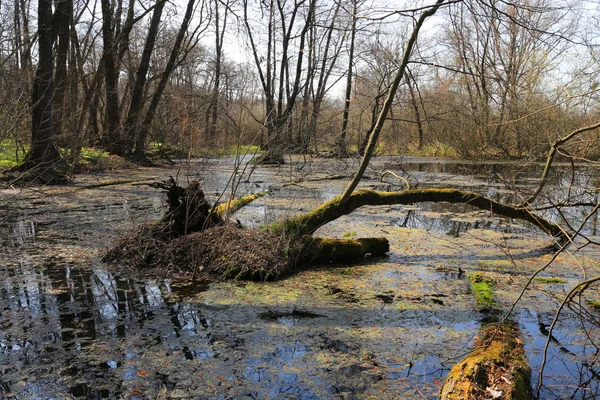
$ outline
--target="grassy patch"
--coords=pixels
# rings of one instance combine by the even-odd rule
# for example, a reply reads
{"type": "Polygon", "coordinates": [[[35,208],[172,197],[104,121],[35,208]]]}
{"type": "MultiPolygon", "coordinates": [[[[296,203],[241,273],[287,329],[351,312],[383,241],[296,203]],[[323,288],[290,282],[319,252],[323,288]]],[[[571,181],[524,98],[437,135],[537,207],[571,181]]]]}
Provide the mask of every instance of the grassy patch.
{"type": "Polygon", "coordinates": [[[355,237],[358,234],[354,231],[349,231],[351,232],[347,232],[342,235],[343,238],[355,237]]]}
{"type": "Polygon", "coordinates": [[[551,277],[535,277],[533,280],[537,282],[552,284],[563,284],[568,283],[564,280],[559,278],[551,277]]]}
{"type": "Polygon", "coordinates": [[[488,276],[480,272],[478,272],[469,276],[469,280],[471,285],[471,289],[475,297],[479,309],[484,310],[492,310],[496,308],[496,304],[494,300],[493,293],[493,288],[495,284],[494,280],[488,276]]]}
{"type": "Polygon", "coordinates": [[[15,140],[7,139],[0,141],[0,168],[10,168],[15,166],[19,164],[24,158],[29,147],[23,147],[19,146],[15,140]]]}
{"type": "Polygon", "coordinates": [[[501,272],[513,268],[513,264],[509,261],[501,259],[493,260],[479,261],[477,264],[478,268],[483,270],[501,272]]]}
{"type": "Polygon", "coordinates": [[[81,150],[80,157],[84,160],[96,160],[100,158],[107,157],[108,153],[103,149],[90,147],[83,147],[81,150]]]}
{"type": "Polygon", "coordinates": [[[215,157],[232,156],[250,154],[250,155],[263,153],[262,152],[259,145],[227,145],[226,146],[220,147],[204,148],[199,151],[203,156],[211,157],[215,157]]]}
{"type": "Polygon", "coordinates": [[[586,299],[586,302],[593,311],[600,312],[600,301],[588,299],[586,299]]]}
{"type": "Polygon", "coordinates": [[[414,156],[431,157],[445,157],[458,158],[458,154],[455,149],[445,144],[441,143],[432,143],[424,145],[421,149],[417,149],[416,146],[409,148],[409,153],[414,156]]]}

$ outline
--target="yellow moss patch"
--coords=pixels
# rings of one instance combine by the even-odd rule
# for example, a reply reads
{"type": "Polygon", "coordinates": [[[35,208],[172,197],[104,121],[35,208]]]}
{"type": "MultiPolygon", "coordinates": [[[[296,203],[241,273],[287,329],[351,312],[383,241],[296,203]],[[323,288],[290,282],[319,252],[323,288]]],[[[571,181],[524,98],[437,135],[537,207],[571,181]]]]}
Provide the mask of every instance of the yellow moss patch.
{"type": "Polygon", "coordinates": [[[238,198],[216,206],[213,210],[214,214],[222,220],[226,214],[231,214],[253,201],[268,194],[268,191],[264,191],[258,193],[238,198]]]}
{"type": "Polygon", "coordinates": [[[490,325],[482,329],[480,338],[476,340],[474,351],[454,366],[447,377],[440,396],[440,400],[455,400],[487,398],[492,395],[509,400],[526,400],[530,398],[530,370],[527,364],[523,348],[516,325],[509,323],[499,325],[490,325]]]}

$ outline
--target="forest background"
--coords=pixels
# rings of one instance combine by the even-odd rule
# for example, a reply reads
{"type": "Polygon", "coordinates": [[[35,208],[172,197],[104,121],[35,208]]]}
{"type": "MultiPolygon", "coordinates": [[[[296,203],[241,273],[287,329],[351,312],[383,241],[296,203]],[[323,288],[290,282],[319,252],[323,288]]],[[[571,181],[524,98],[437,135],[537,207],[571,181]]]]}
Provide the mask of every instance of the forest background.
{"type": "MultiPolygon", "coordinates": [[[[144,164],[150,155],[165,158],[231,153],[233,149],[263,152],[263,162],[282,162],[283,153],[343,155],[362,154],[401,59],[406,40],[419,13],[428,7],[422,2],[406,2],[401,9],[381,1],[351,0],[190,0],[186,3],[139,0],[37,0],[2,0],[0,7],[0,166],[18,169],[69,167],[112,153],[144,164]]],[[[515,0],[449,1],[425,24],[380,136],[378,153],[449,156],[468,158],[537,159],[546,155],[555,141],[574,129],[594,123],[598,113],[598,61],[597,56],[598,4],[588,1],[515,0]]],[[[562,154],[594,159],[599,156],[598,131],[592,130],[562,149],[562,154]]]]}

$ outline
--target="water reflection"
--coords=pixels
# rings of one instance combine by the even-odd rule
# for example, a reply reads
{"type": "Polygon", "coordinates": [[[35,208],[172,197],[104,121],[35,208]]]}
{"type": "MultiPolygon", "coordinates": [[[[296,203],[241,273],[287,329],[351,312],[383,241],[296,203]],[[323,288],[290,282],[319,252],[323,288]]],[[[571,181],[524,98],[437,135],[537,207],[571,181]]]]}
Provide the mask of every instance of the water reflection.
{"type": "MultiPolygon", "coordinates": [[[[530,165],[526,167],[504,163],[440,162],[438,163],[406,163],[398,167],[390,166],[389,169],[412,180],[425,187],[453,187],[468,191],[473,190],[499,202],[510,203],[519,203],[532,192],[540,177],[540,165],[530,165]]],[[[578,166],[574,168],[568,167],[555,167],[549,176],[546,188],[536,202],[540,214],[551,221],[576,228],[585,220],[598,202],[600,190],[600,178],[598,169],[578,166]]],[[[414,206],[396,207],[401,215],[391,222],[394,226],[426,229],[455,235],[470,229],[491,229],[509,233],[536,230],[529,224],[522,221],[494,216],[473,207],[461,204],[421,203],[414,206]]],[[[580,232],[585,235],[597,235],[600,215],[596,214],[587,223],[580,232]]]]}
{"type": "Polygon", "coordinates": [[[87,270],[53,261],[41,267],[23,264],[5,266],[2,272],[5,278],[0,289],[1,314],[0,351],[2,383],[0,394],[29,398],[41,395],[46,399],[53,392],[92,398],[117,395],[125,388],[124,381],[137,379],[144,376],[142,361],[146,360],[147,340],[169,352],[179,352],[181,360],[212,357],[207,330],[210,323],[196,307],[186,303],[166,302],[171,290],[168,282],[149,281],[141,285],[127,279],[117,279],[110,273],[100,268],[87,270]]]}
{"type": "MultiPolygon", "coordinates": [[[[600,366],[598,359],[600,352],[599,348],[594,345],[600,339],[596,327],[588,324],[572,315],[563,317],[551,335],[540,396],[541,399],[552,398],[595,399],[600,398],[600,366]]],[[[543,360],[543,350],[549,333],[548,328],[554,317],[553,313],[538,313],[525,309],[519,313],[518,318],[523,335],[527,338],[525,342],[525,349],[532,372],[532,385],[536,385],[540,368],[543,360]]]]}

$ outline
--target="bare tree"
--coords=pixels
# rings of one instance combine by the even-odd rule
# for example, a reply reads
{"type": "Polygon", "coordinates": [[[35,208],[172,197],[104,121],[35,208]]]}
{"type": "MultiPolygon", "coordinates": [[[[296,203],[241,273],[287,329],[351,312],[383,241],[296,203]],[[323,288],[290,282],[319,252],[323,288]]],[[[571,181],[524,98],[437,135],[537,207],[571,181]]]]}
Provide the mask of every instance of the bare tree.
{"type": "Polygon", "coordinates": [[[295,108],[297,100],[302,88],[303,65],[306,41],[316,4],[316,0],[296,0],[292,1],[278,0],[271,0],[267,3],[260,2],[257,7],[267,20],[267,29],[264,33],[264,43],[259,42],[261,36],[252,23],[251,6],[248,0],[243,0],[243,21],[254,61],[258,72],[265,100],[265,124],[268,136],[265,146],[266,150],[262,157],[262,163],[283,163],[283,152],[285,148],[285,139],[291,137],[288,131],[290,118],[295,108]],[[290,55],[292,43],[297,43],[298,50],[295,59],[295,68],[293,64],[294,58],[290,55]]]}

